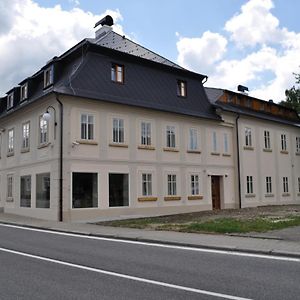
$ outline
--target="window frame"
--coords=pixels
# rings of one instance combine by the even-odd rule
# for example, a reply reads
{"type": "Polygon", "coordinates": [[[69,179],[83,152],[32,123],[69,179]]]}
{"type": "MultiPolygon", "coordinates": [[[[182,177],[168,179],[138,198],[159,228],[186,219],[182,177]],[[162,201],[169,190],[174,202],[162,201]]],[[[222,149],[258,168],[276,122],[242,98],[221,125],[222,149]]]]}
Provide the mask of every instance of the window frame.
{"type": "Polygon", "coordinates": [[[113,144],[125,144],[125,122],[124,118],[114,117],[112,119],[112,140],[113,144]]]}
{"type": "Polygon", "coordinates": [[[300,154],[300,136],[296,136],[296,153],[299,154],[300,154]]]}
{"type": "Polygon", "coordinates": [[[269,130],[264,130],[264,149],[270,150],[271,148],[270,132],[269,130]]]}
{"type": "Polygon", "coordinates": [[[152,173],[148,173],[144,172],[141,174],[142,186],[142,196],[145,197],[149,197],[153,196],[153,178],[152,173]]]}
{"type": "Polygon", "coordinates": [[[80,139],[84,141],[91,141],[95,140],[95,115],[91,113],[81,113],[80,116],[80,139]],[[87,118],[85,122],[83,122],[83,117],[87,118]],[[92,118],[92,122],[90,124],[90,118],[92,118]]]}
{"type": "Polygon", "coordinates": [[[49,142],[49,121],[44,119],[42,114],[41,116],[40,114],[39,118],[38,131],[39,134],[38,138],[39,146],[47,145],[49,142]],[[45,130],[46,127],[46,132],[45,130]]]}
{"type": "Polygon", "coordinates": [[[125,74],[125,69],[124,65],[116,63],[112,63],[111,66],[111,81],[115,83],[122,84],[124,84],[125,77],[124,72],[125,74]]]}
{"type": "Polygon", "coordinates": [[[177,174],[167,174],[167,195],[170,196],[176,196],[177,194],[177,174]]]}
{"type": "Polygon", "coordinates": [[[14,105],[14,92],[12,92],[8,94],[7,97],[7,110],[12,109],[14,105]]]}
{"type": "Polygon", "coordinates": [[[7,200],[12,200],[14,195],[14,175],[12,174],[7,174],[7,200]]]}
{"type": "Polygon", "coordinates": [[[253,147],[252,138],[252,131],[250,127],[245,127],[245,146],[248,147],[253,147]]]}
{"type": "Polygon", "coordinates": [[[30,121],[28,121],[22,124],[22,141],[21,150],[29,150],[30,148],[30,121]],[[28,126],[28,129],[24,128],[24,127],[28,126]],[[26,134],[27,132],[27,136],[26,134]]]}
{"type": "Polygon", "coordinates": [[[52,85],[53,85],[54,80],[53,71],[54,69],[52,64],[51,66],[45,69],[44,72],[44,89],[50,87],[52,85]]]}
{"type": "Polygon", "coordinates": [[[223,135],[224,147],[224,154],[229,154],[229,144],[228,133],[224,133],[223,135]]]}
{"type": "Polygon", "coordinates": [[[20,207],[31,208],[32,202],[31,204],[32,196],[32,176],[30,175],[23,175],[21,176],[20,177],[20,207]],[[29,205],[22,205],[22,178],[25,179],[25,178],[28,179],[29,177],[30,184],[29,182],[30,186],[29,191],[28,188],[28,181],[29,180],[25,181],[25,190],[30,192],[30,200],[29,205]]]}
{"type": "Polygon", "coordinates": [[[151,146],[152,144],[152,126],[151,122],[143,121],[141,121],[140,126],[141,133],[140,138],[140,145],[147,146],[151,146]]]}
{"type": "Polygon", "coordinates": [[[288,178],[289,177],[285,176],[283,178],[283,193],[289,193],[289,191],[288,178]]]}
{"type": "Polygon", "coordinates": [[[169,148],[175,149],[176,147],[176,126],[172,125],[166,125],[166,147],[169,148]]]}
{"type": "Polygon", "coordinates": [[[196,128],[191,127],[190,129],[189,127],[189,142],[188,149],[192,151],[194,151],[199,149],[198,140],[198,129],[196,128]]]}
{"type": "Polygon", "coordinates": [[[284,133],[282,133],[281,136],[281,151],[287,151],[287,135],[284,133]]]}
{"type": "Polygon", "coordinates": [[[253,188],[253,177],[252,175],[248,175],[247,177],[246,175],[246,194],[249,195],[249,194],[253,194],[254,189],[253,188]]]}
{"type": "Polygon", "coordinates": [[[185,80],[178,79],[177,82],[177,96],[179,97],[186,98],[187,96],[187,81],[185,80]]]}
{"type": "Polygon", "coordinates": [[[190,191],[192,196],[199,196],[200,194],[200,178],[199,174],[190,174],[190,191]]]}
{"type": "Polygon", "coordinates": [[[27,99],[28,97],[28,83],[26,82],[25,84],[21,85],[20,90],[20,101],[23,101],[27,99]]]}
{"type": "Polygon", "coordinates": [[[218,148],[217,137],[217,133],[218,132],[214,131],[212,133],[212,145],[213,153],[218,153],[218,148]]]}
{"type": "Polygon", "coordinates": [[[272,177],[270,176],[266,176],[265,180],[266,186],[266,194],[272,194],[272,177]]]}
{"type": "Polygon", "coordinates": [[[14,153],[14,128],[12,128],[8,130],[8,147],[7,151],[8,155],[13,155],[14,153]],[[9,134],[12,133],[12,135],[9,134]]]}

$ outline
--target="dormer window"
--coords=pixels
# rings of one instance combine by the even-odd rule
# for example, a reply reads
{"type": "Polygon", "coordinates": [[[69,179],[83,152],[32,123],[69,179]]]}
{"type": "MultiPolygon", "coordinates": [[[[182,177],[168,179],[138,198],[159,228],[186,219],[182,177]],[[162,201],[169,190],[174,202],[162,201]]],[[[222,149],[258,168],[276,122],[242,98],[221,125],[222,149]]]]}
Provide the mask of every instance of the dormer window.
{"type": "Polygon", "coordinates": [[[13,107],[14,101],[14,94],[13,92],[11,93],[7,96],[7,109],[11,109],[13,107]]]}
{"type": "Polygon", "coordinates": [[[187,86],[186,81],[181,80],[177,80],[177,95],[181,97],[186,97],[187,93],[187,88],[186,88],[187,86]]]}
{"type": "Polygon", "coordinates": [[[51,85],[53,84],[53,66],[50,67],[45,70],[44,71],[44,88],[46,88],[51,85]]]}
{"type": "Polygon", "coordinates": [[[118,83],[124,83],[124,66],[116,64],[112,64],[111,69],[111,80],[118,83]]]}
{"type": "Polygon", "coordinates": [[[20,94],[21,100],[22,101],[26,99],[27,99],[28,95],[28,85],[26,82],[25,84],[21,86],[20,90],[20,94]]]}

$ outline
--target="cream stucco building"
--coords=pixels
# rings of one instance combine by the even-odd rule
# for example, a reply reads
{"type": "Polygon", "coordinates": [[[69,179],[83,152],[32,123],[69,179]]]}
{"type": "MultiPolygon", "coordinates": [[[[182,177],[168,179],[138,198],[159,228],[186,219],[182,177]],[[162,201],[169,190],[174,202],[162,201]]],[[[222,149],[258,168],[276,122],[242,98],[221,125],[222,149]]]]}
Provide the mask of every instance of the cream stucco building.
{"type": "Polygon", "coordinates": [[[98,218],[125,215],[157,215],[204,210],[232,208],[273,204],[300,203],[300,120],[295,112],[281,107],[282,116],[275,109],[278,105],[232,92],[215,89],[204,89],[203,84],[207,76],[188,71],[141,46],[113,32],[109,26],[105,25],[98,31],[95,39],[85,39],[62,55],[51,60],[43,68],[11,90],[0,101],[0,207],[6,212],[46,219],[72,221],[83,220],[94,220],[98,218]],[[256,102],[271,106],[270,110],[255,108],[256,102]],[[228,100],[227,93],[246,103],[239,103],[228,100]]]}

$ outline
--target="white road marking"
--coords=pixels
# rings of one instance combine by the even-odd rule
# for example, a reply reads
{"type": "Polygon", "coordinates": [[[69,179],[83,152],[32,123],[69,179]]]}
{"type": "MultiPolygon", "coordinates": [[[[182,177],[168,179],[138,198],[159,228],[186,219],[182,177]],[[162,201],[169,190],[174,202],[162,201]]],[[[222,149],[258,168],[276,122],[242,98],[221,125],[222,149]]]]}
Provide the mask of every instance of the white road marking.
{"type": "Polygon", "coordinates": [[[41,229],[25,227],[16,225],[4,224],[0,224],[0,226],[21,229],[23,230],[39,232],[72,237],[89,239],[96,240],[107,241],[111,242],[141,245],[155,247],[165,248],[181,250],[210,253],[217,254],[237,256],[256,258],[265,259],[278,260],[292,262],[300,262],[300,258],[292,257],[281,256],[258,254],[252,253],[221,250],[202,248],[198,248],[183,246],[156,243],[126,240],[127,239],[109,238],[101,237],[70,233],[41,229]]]}
{"type": "Polygon", "coordinates": [[[251,300],[248,298],[239,297],[220,293],[219,293],[193,288],[172,284],[167,283],[159,281],[147,279],[140,277],[132,276],[120,273],[94,268],[76,264],[66,262],[58,260],[40,256],[30,254],[0,247],[0,251],[23,256],[52,263],[58,264],[70,267],[79,269],[98,273],[107,275],[126,279],[140,282],[154,285],[161,286],[194,293],[207,295],[226,299],[237,300],[251,300]]]}

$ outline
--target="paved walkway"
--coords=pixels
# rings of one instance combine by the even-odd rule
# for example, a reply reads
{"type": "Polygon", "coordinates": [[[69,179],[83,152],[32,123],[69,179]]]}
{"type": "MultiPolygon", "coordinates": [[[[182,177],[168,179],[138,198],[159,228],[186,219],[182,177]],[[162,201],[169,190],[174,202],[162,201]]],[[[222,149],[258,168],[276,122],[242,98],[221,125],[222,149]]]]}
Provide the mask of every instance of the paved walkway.
{"type": "MultiPolygon", "coordinates": [[[[300,258],[300,227],[296,227],[270,233],[247,236],[204,234],[198,234],[163,231],[156,231],[136,229],[102,226],[91,224],[73,223],[49,221],[42,220],[26,217],[9,214],[0,213],[0,223],[5,223],[23,226],[81,234],[113,238],[134,240],[148,242],[172,244],[186,246],[211,248],[216,249],[232,251],[242,251],[255,253],[290,256],[300,258]]],[[[0,238],[0,247],[1,245],[1,236],[0,238]]]]}

